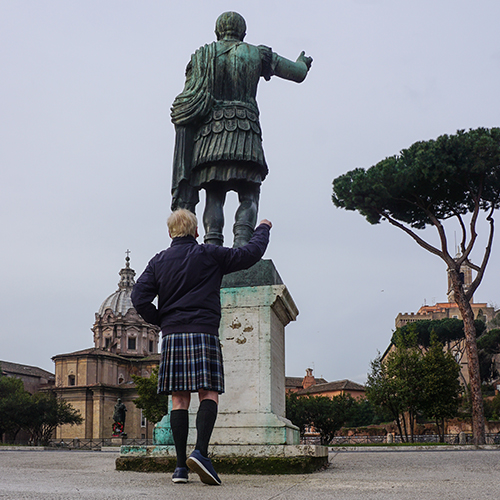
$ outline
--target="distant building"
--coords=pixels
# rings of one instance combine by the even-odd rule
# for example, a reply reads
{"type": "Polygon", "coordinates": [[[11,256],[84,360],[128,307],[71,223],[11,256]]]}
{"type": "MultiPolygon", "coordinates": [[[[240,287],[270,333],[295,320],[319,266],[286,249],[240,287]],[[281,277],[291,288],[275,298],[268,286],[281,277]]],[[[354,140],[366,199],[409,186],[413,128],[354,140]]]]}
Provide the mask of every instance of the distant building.
{"type": "MultiPolygon", "coordinates": [[[[448,302],[439,302],[433,305],[424,305],[415,313],[399,313],[395,320],[395,324],[396,328],[400,328],[410,323],[421,321],[440,320],[450,318],[463,319],[457,304],[454,299],[454,293],[451,280],[448,274],[448,290],[447,294],[448,302]]],[[[444,346],[446,350],[451,351],[460,365],[460,380],[463,385],[469,384],[468,360],[464,339],[451,342],[444,346]]],[[[480,319],[486,323],[490,322],[495,316],[497,312],[494,308],[486,303],[475,303],[472,298],[470,303],[475,319],[480,319]]],[[[463,280],[464,288],[467,291],[471,285],[473,280],[471,268],[464,264],[460,267],[463,280]]],[[[383,356],[383,359],[395,348],[391,343],[386,350],[383,356]]]]}
{"type": "Polygon", "coordinates": [[[84,419],[84,424],[77,426],[61,426],[56,431],[56,438],[71,439],[99,439],[112,437],[113,411],[119,397],[127,408],[124,432],[128,438],[151,438],[153,427],[142,415],[141,410],[134,405],[133,401],[138,396],[131,375],[147,377],[159,363],[158,344],[160,331],[158,327],[146,323],[137,313],[133,307],[130,296],[134,282],[135,271],[130,268],[128,255],[125,268],[119,270],[120,280],[117,291],[105,299],[95,316],[95,321],[92,330],[94,334],[94,347],[66,354],[58,354],[52,358],[55,364],[55,392],[79,411],[84,419]]]}
{"type": "Polygon", "coordinates": [[[343,380],[330,382],[313,385],[313,386],[297,391],[297,395],[325,396],[331,398],[336,396],[348,394],[355,399],[361,399],[365,397],[365,387],[362,385],[352,381],[345,379],[343,380]]]}
{"type": "Polygon", "coordinates": [[[313,370],[311,368],[307,368],[305,377],[285,377],[285,391],[288,392],[298,392],[298,391],[309,387],[318,383],[327,383],[326,379],[320,378],[316,379],[313,374],[313,370]]]}
{"type": "Polygon", "coordinates": [[[3,376],[6,376],[21,379],[24,385],[24,389],[31,394],[38,392],[42,388],[47,388],[54,386],[55,378],[54,374],[37,367],[4,361],[0,361],[0,369],[3,376]]]}
{"type": "Polygon", "coordinates": [[[365,398],[365,386],[346,379],[345,380],[329,382],[322,378],[316,379],[313,375],[313,369],[309,368],[306,371],[306,376],[302,379],[298,377],[286,377],[286,391],[295,393],[299,395],[324,396],[331,398],[344,394],[348,394],[356,399],[365,398]]]}
{"type": "MultiPolygon", "coordinates": [[[[23,383],[24,389],[32,395],[41,390],[48,390],[54,387],[55,378],[54,374],[37,367],[5,361],[0,361],[0,370],[2,376],[10,377],[20,379],[23,383]]],[[[6,442],[20,444],[28,444],[30,435],[25,430],[21,429],[15,436],[4,434],[0,436],[0,442],[6,442]]]]}
{"type": "MultiPolygon", "coordinates": [[[[462,320],[462,316],[456,303],[444,302],[439,302],[433,305],[424,305],[415,313],[399,313],[395,320],[395,325],[397,329],[409,323],[425,320],[440,320],[448,318],[454,318],[462,320]]],[[[492,306],[488,306],[487,303],[471,303],[472,310],[476,319],[482,319],[486,323],[492,320],[495,315],[495,310],[492,306]]]]}
{"type": "MultiPolygon", "coordinates": [[[[447,294],[448,302],[442,302],[431,305],[424,305],[415,313],[399,313],[396,318],[395,323],[397,329],[409,323],[424,320],[440,320],[448,318],[454,318],[462,320],[460,311],[454,299],[454,295],[452,283],[448,275],[448,290],[447,294]]],[[[474,303],[473,298],[471,300],[471,305],[475,319],[482,319],[486,323],[492,320],[495,315],[495,310],[492,306],[488,306],[487,303],[474,303]]],[[[461,270],[463,278],[465,291],[467,291],[472,283],[472,269],[463,263],[461,270]]]]}

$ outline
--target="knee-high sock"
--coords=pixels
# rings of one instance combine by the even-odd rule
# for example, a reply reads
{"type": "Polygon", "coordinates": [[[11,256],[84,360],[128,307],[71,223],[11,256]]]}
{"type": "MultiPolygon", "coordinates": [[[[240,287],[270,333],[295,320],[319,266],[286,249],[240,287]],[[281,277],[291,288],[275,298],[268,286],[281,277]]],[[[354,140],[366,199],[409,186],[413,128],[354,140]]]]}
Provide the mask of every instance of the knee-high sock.
{"type": "Polygon", "coordinates": [[[206,399],[206,400],[201,401],[197,414],[196,421],[197,434],[196,449],[199,450],[204,457],[208,457],[208,446],[217,416],[217,404],[215,401],[206,399]]]}
{"type": "Polygon", "coordinates": [[[188,433],[189,429],[188,410],[178,409],[180,410],[172,410],[170,416],[170,423],[173,435],[177,458],[177,467],[186,467],[186,450],[188,433]]]}

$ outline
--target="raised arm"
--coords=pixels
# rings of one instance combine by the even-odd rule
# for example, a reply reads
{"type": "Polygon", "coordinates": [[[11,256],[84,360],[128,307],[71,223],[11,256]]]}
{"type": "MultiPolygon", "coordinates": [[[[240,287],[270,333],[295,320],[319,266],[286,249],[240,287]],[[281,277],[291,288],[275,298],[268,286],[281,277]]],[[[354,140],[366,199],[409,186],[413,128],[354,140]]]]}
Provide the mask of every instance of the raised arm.
{"type": "Polygon", "coordinates": [[[310,68],[313,60],[310,56],[305,56],[305,52],[303,50],[295,62],[273,53],[273,60],[275,57],[274,66],[274,75],[278,76],[278,77],[300,83],[305,79],[310,68]]]}

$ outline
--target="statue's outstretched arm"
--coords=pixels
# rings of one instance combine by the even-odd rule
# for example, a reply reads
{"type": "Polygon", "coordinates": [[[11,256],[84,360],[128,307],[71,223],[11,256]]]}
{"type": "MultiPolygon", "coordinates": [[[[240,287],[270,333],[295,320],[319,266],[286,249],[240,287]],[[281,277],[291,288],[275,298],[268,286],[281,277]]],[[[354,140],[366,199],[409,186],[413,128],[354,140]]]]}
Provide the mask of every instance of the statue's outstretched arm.
{"type": "Polygon", "coordinates": [[[276,58],[273,73],[278,77],[300,83],[305,79],[310,68],[313,60],[310,56],[305,56],[305,52],[303,50],[295,62],[287,59],[274,53],[272,58],[276,58]]]}

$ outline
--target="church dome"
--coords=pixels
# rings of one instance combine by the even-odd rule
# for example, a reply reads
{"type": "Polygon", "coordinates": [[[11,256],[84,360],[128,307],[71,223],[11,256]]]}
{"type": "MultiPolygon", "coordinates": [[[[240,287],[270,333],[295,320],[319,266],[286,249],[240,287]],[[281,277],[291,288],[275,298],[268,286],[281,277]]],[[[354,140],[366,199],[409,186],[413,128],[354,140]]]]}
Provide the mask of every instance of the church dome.
{"type": "Polygon", "coordinates": [[[134,278],[136,274],[134,270],[130,268],[130,259],[127,254],[126,261],[126,266],[120,270],[119,274],[121,278],[118,284],[118,290],[106,298],[101,305],[97,315],[102,317],[107,309],[110,309],[116,316],[120,314],[124,315],[131,309],[133,309],[133,305],[131,299],[131,293],[135,282],[134,278]]]}
{"type": "Polygon", "coordinates": [[[95,322],[91,330],[93,331],[95,348],[107,351],[113,354],[129,357],[142,357],[157,354],[160,329],[159,327],[148,323],[139,315],[133,306],[131,299],[132,290],[135,283],[135,271],[130,266],[129,252],[127,249],[126,265],[119,272],[120,278],[118,289],[104,300],[95,316],[95,322]]]}

